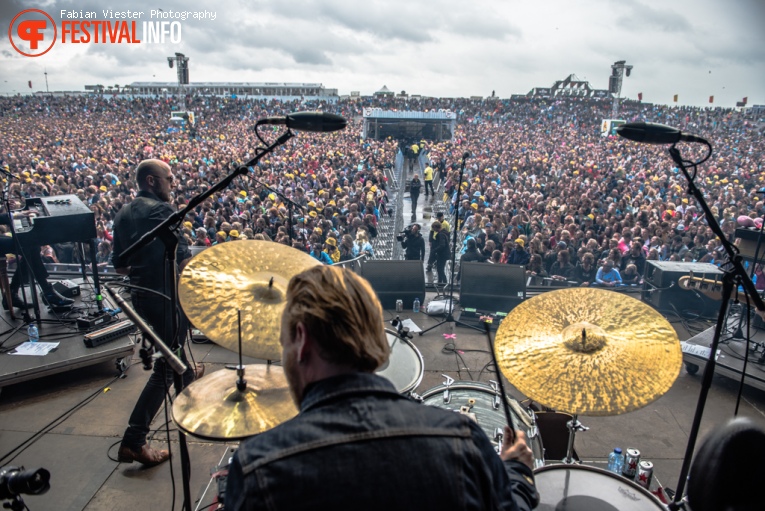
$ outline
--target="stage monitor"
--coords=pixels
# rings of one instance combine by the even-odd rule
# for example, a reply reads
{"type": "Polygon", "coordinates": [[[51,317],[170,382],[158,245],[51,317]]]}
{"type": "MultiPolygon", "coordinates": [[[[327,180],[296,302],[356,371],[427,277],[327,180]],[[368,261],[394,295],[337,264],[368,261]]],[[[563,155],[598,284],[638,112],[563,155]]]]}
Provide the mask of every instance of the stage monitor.
{"type": "Polygon", "coordinates": [[[422,261],[394,260],[368,260],[361,265],[361,275],[369,281],[384,309],[395,310],[396,302],[399,298],[403,303],[404,310],[412,311],[414,299],[418,297],[422,305],[425,300],[425,275],[422,261]]]}
{"type": "Polygon", "coordinates": [[[491,312],[508,312],[523,301],[526,297],[526,282],[525,267],[520,265],[481,263],[483,262],[461,262],[460,304],[463,308],[491,312]]]}

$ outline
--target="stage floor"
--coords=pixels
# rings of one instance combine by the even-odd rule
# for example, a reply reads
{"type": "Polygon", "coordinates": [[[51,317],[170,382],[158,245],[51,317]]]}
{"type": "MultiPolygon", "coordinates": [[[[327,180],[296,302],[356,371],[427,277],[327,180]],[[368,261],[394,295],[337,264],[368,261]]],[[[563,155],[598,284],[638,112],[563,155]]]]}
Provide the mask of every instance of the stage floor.
{"type": "MultiPolygon", "coordinates": [[[[122,464],[112,461],[132,408],[149,375],[134,359],[124,378],[118,378],[113,360],[3,387],[0,396],[0,456],[4,455],[45,427],[51,430],[24,451],[2,461],[0,465],[23,465],[28,468],[44,467],[51,472],[51,491],[39,496],[23,496],[31,511],[170,509],[173,497],[170,463],[145,470],[136,464],[122,464]],[[87,398],[92,399],[62,422],[51,423],[87,398]]],[[[680,376],[666,395],[642,409],[615,417],[580,417],[581,422],[591,430],[577,435],[575,447],[581,459],[604,465],[608,454],[615,446],[639,448],[643,459],[654,461],[656,477],[666,486],[676,487],[700,388],[701,374],[689,375],[683,366],[680,376]]],[[[459,326],[453,341],[444,338],[450,331],[447,324],[412,340],[424,358],[424,375],[416,390],[420,393],[441,384],[445,374],[457,380],[479,380],[485,382],[496,377],[483,369],[489,361],[485,335],[459,326]],[[462,357],[442,351],[446,342],[454,342],[462,357]]],[[[211,471],[235,444],[215,443],[188,437],[192,465],[191,494],[195,501],[201,497],[209,481],[211,471]]],[[[733,415],[738,384],[732,379],[717,375],[711,388],[701,428],[700,438],[733,415]]],[[[236,355],[213,344],[194,344],[191,349],[194,359],[207,364],[207,374],[237,361],[236,355]]],[[[752,387],[745,387],[740,413],[765,426],[765,392],[752,387]]],[[[710,327],[711,323],[673,321],[682,341],[710,327]]],[[[176,455],[172,462],[176,496],[175,509],[181,509],[180,459],[176,455]]],[[[404,311],[402,319],[410,317],[423,329],[436,324],[440,319],[404,311]]],[[[151,441],[157,448],[166,446],[166,437],[163,429],[151,441]]],[[[507,390],[516,400],[524,399],[511,384],[507,390]]],[[[165,417],[161,412],[153,427],[164,428],[165,417]]],[[[178,449],[177,434],[173,431],[170,442],[174,452],[178,449]]],[[[386,310],[387,319],[393,319],[395,313],[386,310]]],[[[245,364],[262,362],[246,358],[245,364]]]]}

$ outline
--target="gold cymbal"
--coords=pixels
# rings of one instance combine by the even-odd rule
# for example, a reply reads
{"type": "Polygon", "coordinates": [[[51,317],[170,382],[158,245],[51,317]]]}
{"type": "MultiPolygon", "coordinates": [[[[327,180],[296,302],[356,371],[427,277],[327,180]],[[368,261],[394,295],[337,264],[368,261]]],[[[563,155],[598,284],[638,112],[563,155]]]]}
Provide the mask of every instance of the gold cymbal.
{"type": "Polygon", "coordinates": [[[238,310],[242,309],[242,351],[244,355],[267,360],[278,360],[282,357],[279,341],[280,321],[286,302],[286,290],[291,277],[320,263],[308,254],[279,243],[259,240],[242,240],[216,245],[199,253],[186,265],[179,279],[179,298],[181,306],[193,325],[209,339],[227,349],[238,353],[238,310]]]}
{"type": "Polygon", "coordinates": [[[571,288],[541,294],[525,301],[512,310],[500,326],[495,340],[497,361],[505,376],[520,392],[544,405],[562,412],[594,416],[617,415],[643,407],[666,393],[679,375],[682,362],[682,351],[676,332],[667,320],[656,311],[640,301],[622,294],[595,288],[571,288]]]}
{"type": "Polygon", "coordinates": [[[238,391],[236,384],[238,377],[236,371],[225,369],[214,372],[192,383],[177,396],[173,404],[173,417],[179,428],[190,435],[209,440],[240,440],[268,430],[297,415],[298,411],[290,395],[286,378],[282,367],[268,364],[245,365],[245,375],[246,387],[244,391],[238,391]]]}

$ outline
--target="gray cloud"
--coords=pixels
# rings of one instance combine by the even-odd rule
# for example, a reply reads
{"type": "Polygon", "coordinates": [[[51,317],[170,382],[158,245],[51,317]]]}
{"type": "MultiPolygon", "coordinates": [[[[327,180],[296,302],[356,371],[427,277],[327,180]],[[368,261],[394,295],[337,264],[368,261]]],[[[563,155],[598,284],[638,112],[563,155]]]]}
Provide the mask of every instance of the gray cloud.
{"type": "Polygon", "coordinates": [[[624,6],[630,11],[628,15],[619,16],[616,20],[616,24],[620,27],[632,31],[649,31],[653,30],[672,33],[681,32],[686,33],[692,31],[693,28],[686,18],[671,9],[657,9],[638,1],[632,2],[624,2],[624,6]]]}

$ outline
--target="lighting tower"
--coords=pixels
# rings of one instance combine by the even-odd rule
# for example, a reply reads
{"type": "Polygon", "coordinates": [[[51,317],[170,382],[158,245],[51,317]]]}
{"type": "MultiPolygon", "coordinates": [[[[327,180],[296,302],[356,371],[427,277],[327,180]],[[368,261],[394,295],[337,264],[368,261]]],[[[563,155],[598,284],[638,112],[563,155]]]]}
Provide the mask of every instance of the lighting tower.
{"type": "Polygon", "coordinates": [[[609,92],[612,93],[613,97],[612,113],[611,118],[616,120],[618,113],[623,77],[626,70],[626,76],[629,77],[633,66],[631,65],[627,65],[625,60],[616,61],[611,67],[612,73],[609,79],[609,92]]]}
{"type": "Polygon", "coordinates": [[[189,59],[184,54],[176,52],[174,57],[167,57],[168,65],[172,69],[174,63],[177,63],[177,70],[178,88],[180,99],[180,111],[186,111],[185,98],[185,85],[189,84],[189,78],[188,61],[189,59]]]}

